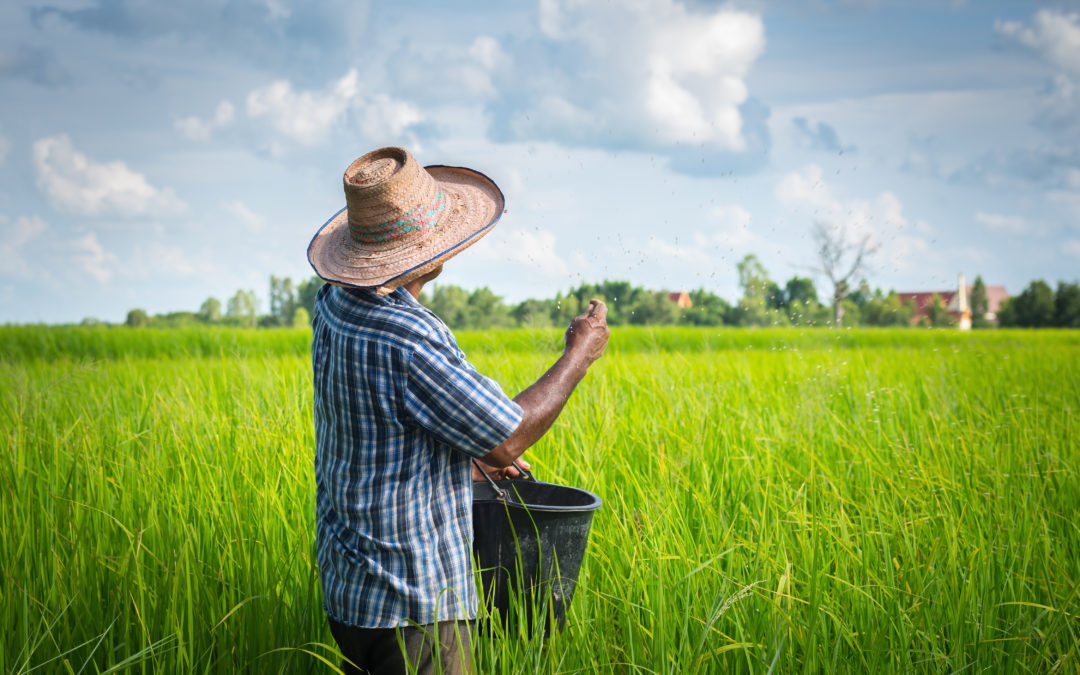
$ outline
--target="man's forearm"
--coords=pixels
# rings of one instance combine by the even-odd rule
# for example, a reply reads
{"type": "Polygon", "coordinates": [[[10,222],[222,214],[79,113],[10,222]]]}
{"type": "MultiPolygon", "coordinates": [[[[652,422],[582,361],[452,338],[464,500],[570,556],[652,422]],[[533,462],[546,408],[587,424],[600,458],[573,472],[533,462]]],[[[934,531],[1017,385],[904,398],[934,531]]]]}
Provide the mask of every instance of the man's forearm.
{"type": "Polygon", "coordinates": [[[502,468],[510,465],[546,433],[562,410],[577,384],[583,379],[588,369],[588,361],[565,352],[554,365],[535,383],[518,394],[514,399],[523,409],[523,418],[517,429],[501,444],[482,459],[486,464],[502,468]]]}
{"type": "Polygon", "coordinates": [[[523,391],[514,400],[523,408],[523,418],[517,429],[502,443],[482,459],[488,465],[504,468],[510,465],[544,435],[558,416],[576,386],[584,377],[590,365],[602,356],[607,343],[609,332],[606,321],[607,307],[602,301],[594,299],[590,303],[588,311],[573,319],[567,329],[563,355],[537,382],[523,391]]]}

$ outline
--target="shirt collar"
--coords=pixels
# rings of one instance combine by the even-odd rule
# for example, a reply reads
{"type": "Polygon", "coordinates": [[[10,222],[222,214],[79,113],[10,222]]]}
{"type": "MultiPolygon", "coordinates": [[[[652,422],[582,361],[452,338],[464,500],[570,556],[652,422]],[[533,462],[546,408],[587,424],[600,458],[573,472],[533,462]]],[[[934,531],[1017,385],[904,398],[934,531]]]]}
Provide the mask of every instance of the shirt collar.
{"type": "Polygon", "coordinates": [[[406,305],[416,307],[423,306],[404,287],[400,286],[387,295],[381,296],[373,289],[369,288],[338,287],[341,293],[354,301],[359,301],[374,304],[385,304],[406,305]]]}

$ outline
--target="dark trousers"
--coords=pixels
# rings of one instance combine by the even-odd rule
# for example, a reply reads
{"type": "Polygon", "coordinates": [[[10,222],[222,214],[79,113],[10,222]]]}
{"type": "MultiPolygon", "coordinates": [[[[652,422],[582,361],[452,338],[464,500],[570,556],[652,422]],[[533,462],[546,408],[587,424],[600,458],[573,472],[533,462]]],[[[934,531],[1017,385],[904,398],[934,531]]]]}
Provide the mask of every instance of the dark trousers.
{"type": "Polygon", "coordinates": [[[341,668],[346,674],[394,675],[412,673],[427,674],[465,675],[470,672],[470,636],[468,623],[464,621],[450,621],[422,626],[382,629],[370,629],[358,628],[329,619],[331,631],[345,658],[341,668]],[[404,644],[404,651],[399,642],[399,634],[404,644]]]}

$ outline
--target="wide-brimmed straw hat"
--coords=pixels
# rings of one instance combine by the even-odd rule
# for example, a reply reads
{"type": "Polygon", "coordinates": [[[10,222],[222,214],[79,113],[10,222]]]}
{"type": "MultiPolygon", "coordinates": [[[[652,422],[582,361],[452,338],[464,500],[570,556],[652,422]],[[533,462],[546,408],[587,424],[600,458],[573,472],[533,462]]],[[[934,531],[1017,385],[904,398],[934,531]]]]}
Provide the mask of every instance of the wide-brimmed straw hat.
{"type": "Polygon", "coordinates": [[[376,288],[379,293],[386,293],[424,275],[477,241],[494,227],[504,210],[504,195],[491,179],[479,172],[461,167],[441,166],[422,167],[406,150],[395,146],[371,151],[350,164],[343,177],[346,206],[327,221],[314,236],[308,248],[308,258],[317,275],[327,281],[345,286],[376,288]]]}

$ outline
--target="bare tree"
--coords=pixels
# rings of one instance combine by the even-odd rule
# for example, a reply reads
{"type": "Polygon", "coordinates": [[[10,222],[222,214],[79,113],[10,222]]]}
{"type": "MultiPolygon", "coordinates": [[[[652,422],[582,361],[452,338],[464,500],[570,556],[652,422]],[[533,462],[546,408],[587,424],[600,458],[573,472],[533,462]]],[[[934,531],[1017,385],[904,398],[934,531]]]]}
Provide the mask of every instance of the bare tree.
{"type": "Polygon", "coordinates": [[[842,302],[851,292],[853,278],[866,271],[867,259],[878,247],[871,243],[871,235],[867,233],[856,239],[849,238],[845,227],[834,227],[822,221],[815,221],[812,234],[817,247],[817,252],[820,266],[818,270],[826,275],[833,285],[834,326],[841,327],[844,313],[842,302]]]}

